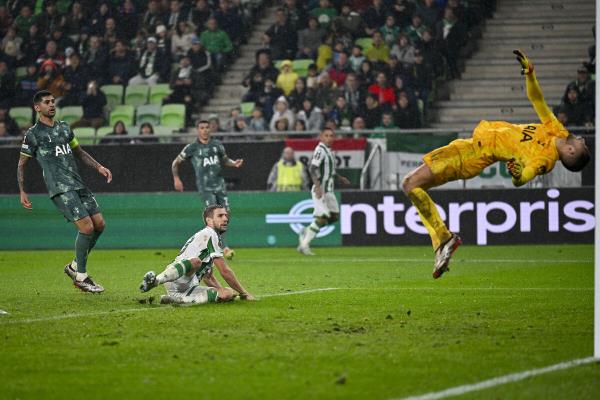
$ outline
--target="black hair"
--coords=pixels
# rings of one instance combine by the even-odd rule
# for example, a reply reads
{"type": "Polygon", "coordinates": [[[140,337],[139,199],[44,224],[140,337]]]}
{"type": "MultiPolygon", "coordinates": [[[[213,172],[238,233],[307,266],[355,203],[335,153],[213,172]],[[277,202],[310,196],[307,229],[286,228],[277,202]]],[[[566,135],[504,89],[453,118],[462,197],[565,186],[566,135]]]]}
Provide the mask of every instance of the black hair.
{"type": "Polygon", "coordinates": [[[41,102],[44,97],[50,96],[54,96],[50,91],[46,90],[44,90],[36,92],[33,98],[33,102],[34,104],[38,104],[41,103],[41,102]]]}
{"type": "Polygon", "coordinates": [[[196,126],[200,126],[199,125],[204,123],[206,124],[209,124],[209,121],[205,119],[202,119],[198,121],[196,125],[196,126]]]}
{"type": "Polygon", "coordinates": [[[213,218],[214,212],[217,209],[221,209],[221,208],[225,209],[225,207],[219,204],[211,204],[213,205],[208,205],[204,210],[203,214],[203,218],[205,223],[207,222],[207,218],[213,218]]]}

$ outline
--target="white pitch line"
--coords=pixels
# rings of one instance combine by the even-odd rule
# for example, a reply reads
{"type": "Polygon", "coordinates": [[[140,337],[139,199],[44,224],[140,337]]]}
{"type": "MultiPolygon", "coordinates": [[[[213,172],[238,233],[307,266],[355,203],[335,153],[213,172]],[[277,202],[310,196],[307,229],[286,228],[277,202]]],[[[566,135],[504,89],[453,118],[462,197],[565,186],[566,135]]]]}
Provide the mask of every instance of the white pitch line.
{"type": "Polygon", "coordinates": [[[314,289],[310,289],[298,291],[294,291],[278,293],[262,295],[263,296],[257,296],[259,300],[261,298],[272,297],[302,294],[320,292],[329,291],[340,290],[343,288],[318,288],[314,289]]]}
{"type": "Polygon", "coordinates": [[[516,373],[505,375],[475,383],[454,387],[440,391],[427,393],[422,395],[407,397],[398,400],[434,400],[457,396],[472,392],[483,390],[497,386],[520,381],[531,377],[571,368],[595,362],[600,362],[600,359],[593,357],[572,360],[537,369],[528,370],[516,373]]]}
{"type": "MultiPolygon", "coordinates": [[[[132,313],[142,311],[157,310],[172,309],[172,307],[146,307],[144,308],[139,308],[121,309],[110,311],[103,311],[87,313],[69,314],[54,316],[16,320],[8,320],[0,323],[0,325],[17,324],[26,324],[38,322],[52,321],[75,318],[91,317],[116,314],[121,313],[132,313]]],[[[338,290],[340,288],[314,288],[316,289],[311,289],[278,293],[266,294],[261,296],[257,296],[259,299],[262,298],[293,295],[338,290]]]]}
{"type": "MultiPolygon", "coordinates": [[[[361,258],[357,257],[339,258],[328,257],[320,259],[319,257],[304,258],[269,259],[270,262],[290,263],[303,262],[307,262],[314,263],[319,261],[336,262],[350,262],[354,263],[363,262],[409,262],[413,263],[420,262],[430,262],[434,257],[430,258],[391,258],[365,257],[361,258]]],[[[474,263],[483,264],[487,263],[536,264],[540,263],[559,264],[563,263],[568,264],[589,264],[593,263],[593,259],[579,260],[568,259],[564,260],[556,259],[472,259],[461,259],[455,256],[454,263],[474,263]]],[[[259,263],[264,264],[264,259],[250,259],[243,259],[244,263],[259,263]]]]}

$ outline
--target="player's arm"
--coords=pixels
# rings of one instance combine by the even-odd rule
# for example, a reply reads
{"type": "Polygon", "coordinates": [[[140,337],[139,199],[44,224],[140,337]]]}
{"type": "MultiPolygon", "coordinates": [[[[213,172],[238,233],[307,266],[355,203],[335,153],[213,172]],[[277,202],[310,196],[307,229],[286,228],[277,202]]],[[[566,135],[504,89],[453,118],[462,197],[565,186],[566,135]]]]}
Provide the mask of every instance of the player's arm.
{"type": "Polygon", "coordinates": [[[527,95],[542,123],[546,123],[552,119],[552,112],[545,101],[541,88],[535,74],[533,64],[521,50],[515,50],[513,51],[522,67],[521,72],[524,76],[525,74],[526,82],[527,95]]]}
{"type": "Polygon", "coordinates": [[[217,279],[215,278],[213,273],[211,269],[211,271],[210,274],[206,274],[203,278],[204,283],[209,287],[220,288],[221,286],[217,279]]]}
{"type": "Polygon", "coordinates": [[[173,161],[171,167],[171,171],[173,176],[174,186],[175,190],[181,192],[184,190],[184,186],[179,176],[179,166],[185,159],[180,155],[178,155],[173,161]]]}
{"type": "Polygon", "coordinates": [[[336,178],[339,183],[345,186],[349,186],[351,184],[350,180],[346,177],[336,173],[336,178]]]}
{"type": "Polygon", "coordinates": [[[322,189],[320,185],[320,179],[319,166],[316,165],[312,163],[309,166],[309,174],[314,187],[317,198],[321,198],[322,196],[322,189]]]}
{"type": "Polygon", "coordinates": [[[514,186],[519,187],[525,184],[533,179],[537,175],[540,168],[535,165],[529,165],[524,167],[519,163],[514,160],[507,161],[507,168],[512,177],[512,182],[514,186]]]}
{"type": "Polygon", "coordinates": [[[78,158],[86,165],[96,170],[103,176],[107,178],[107,182],[110,183],[112,180],[112,175],[111,171],[107,168],[103,166],[98,162],[78,144],[76,139],[73,139],[69,144],[72,148],[73,154],[78,158]]]}
{"type": "Polygon", "coordinates": [[[32,205],[28,198],[28,196],[24,189],[24,185],[25,167],[31,157],[22,153],[21,154],[18,162],[17,173],[17,177],[18,185],[20,193],[20,201],[24,208],[28,209],[32,209],[32,205]]]}
{"type": "Polygon", "coordinates": [[[226,155],[222,157],[223,164],[227,167],[241,168],[240,167],[242,166],[244,160],[243,159],[239,159],[233,160],[231,159],[226,155]]]}
{"type": "Polygon", "coordinates": [[[233,270],[231,270],[225,261],[223,257],[217,257],[213,259],[213,264],[218,268],[219,272],[223,278],[231,288],[238,292],[241,299],[246,300],[253,300],[254,298],[239,282],[233,270]]]}

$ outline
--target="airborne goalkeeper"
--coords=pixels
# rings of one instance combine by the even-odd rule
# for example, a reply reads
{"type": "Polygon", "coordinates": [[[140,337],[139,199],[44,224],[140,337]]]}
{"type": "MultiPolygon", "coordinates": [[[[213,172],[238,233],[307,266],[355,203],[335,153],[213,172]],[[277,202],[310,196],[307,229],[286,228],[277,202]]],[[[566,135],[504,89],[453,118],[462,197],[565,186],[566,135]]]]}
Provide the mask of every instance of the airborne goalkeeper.
{"type": "Polygon", "coordinates": [[[403,181],[403,190],[417,209],[421,219],[429,233],[435,253],[433,276],[435,280],[447,271],[451,256],[462,242],[459,236],[450,232],[440,217],[435,205],[425,190],[459,179],[469,179],[478,175],[488,166],[498,161],[506,162],[514,185],[520,187],[537,176],[550,172],[558,159],[569,170],[574,172],[581,171],[589,161],[590,153],[583,138],[569,133],[553,114],[546,103],[534,72],[534,66],[522,51],[516,49],[514,53],[522,68],[520,73],[525,74],[527,94],[542,124],[513,124],[501,121],[481,121],[475,129],[471,139],[456,139],[448,145],[434,150],[423,157],[424,163],[406,175],[403,181]]]}

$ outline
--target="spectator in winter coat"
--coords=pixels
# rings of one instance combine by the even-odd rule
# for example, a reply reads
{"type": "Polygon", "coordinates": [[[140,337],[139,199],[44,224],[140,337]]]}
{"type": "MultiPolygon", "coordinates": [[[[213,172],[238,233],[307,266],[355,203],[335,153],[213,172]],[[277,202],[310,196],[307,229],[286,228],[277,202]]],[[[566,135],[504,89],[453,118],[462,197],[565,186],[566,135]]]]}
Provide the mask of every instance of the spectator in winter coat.
{"type": "Polygon", "coordinates": [[[288,102],[284,96],[280,96],[275,103],[274,107],[274,111],[270,121],[269,127],[272,132],[276,131],[276,122],[284,117],[288,122],[288,126],[293,126],[295,122],[295,117],[293,112],[289,108],[288,102]]]}

